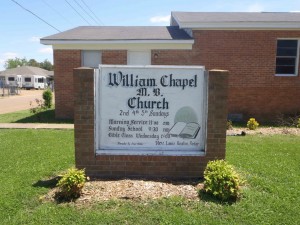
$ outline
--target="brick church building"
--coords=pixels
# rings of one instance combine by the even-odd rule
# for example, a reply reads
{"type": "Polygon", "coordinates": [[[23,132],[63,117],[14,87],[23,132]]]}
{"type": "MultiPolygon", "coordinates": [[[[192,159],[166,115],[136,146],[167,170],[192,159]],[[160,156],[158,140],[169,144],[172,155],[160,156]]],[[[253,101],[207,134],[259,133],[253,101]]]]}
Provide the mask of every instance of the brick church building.
{"type": "Polygon", "coordinates": [[[92,67],[97,68],[99,64],[144,65],[203,65],[207,70],[214,69],[229,70],[229,102],[228,109],[230,118],[247,120],[251,115],[259,120],[273,120],[276,116],[286,114],[296,114],[300,112],[299,44],[300,36],[300,13],[250,13],[244,12],[240,13],[230,12],[172,12],[170,26],[89,26],[79,27],[40,39],[42,44],[53,46],[55,71],[55,109],[57,118],[73,118],[73,98],[74,94],[73,83],[73,68],[84,67],[92,67]]]}

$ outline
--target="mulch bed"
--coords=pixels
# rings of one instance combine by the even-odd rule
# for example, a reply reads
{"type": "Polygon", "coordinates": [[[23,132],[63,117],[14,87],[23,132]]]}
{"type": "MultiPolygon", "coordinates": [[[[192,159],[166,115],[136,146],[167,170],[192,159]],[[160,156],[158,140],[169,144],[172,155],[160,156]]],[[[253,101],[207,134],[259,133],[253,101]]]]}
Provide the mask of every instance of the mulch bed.
{"type": "MultiPolygon", "coordinates": [[[[188,200],[195,201],[199,201],[199,190],[203,188],[203,184],[195,181],[185,182],[152,181],[148,180],[141,180],[124,179],[120,180],[101,180],[87,181],[83,189],[82,195],[71,204],[80,205],[87,205],[99,202],[113,200],[119,200],[144,201],[165,198],[176,196],[182,197],[188,200]]],[[[59,190],[59,189],[55,187],[49,191],[46,195],[39,198],[44,201],[49,201],[56,202],[55,195],[59,190]]]]}

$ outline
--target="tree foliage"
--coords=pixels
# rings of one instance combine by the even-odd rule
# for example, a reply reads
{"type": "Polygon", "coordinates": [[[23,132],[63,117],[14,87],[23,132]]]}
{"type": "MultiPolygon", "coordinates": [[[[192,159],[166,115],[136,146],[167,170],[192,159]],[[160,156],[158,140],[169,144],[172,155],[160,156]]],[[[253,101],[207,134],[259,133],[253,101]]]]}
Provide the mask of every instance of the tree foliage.
{"type": "Polygon", "coordinates": [[[19,66],[23,66],[27,65],[27,61],[26,58],[21,58],[23,59],[16,57],[14,58],[16,59],[9,59],[5,61],[5,65],[3,66],[7,69],[10,69],[15,68],[19,66]]]}
{"type": "Polygon", "coordinates": [[[34,59],[30,59],[27,64],[27,66],[40,67],[40,63],[39,63],[34,59]]]}
{"type": "Polygon", "coordinates": [[[52,63],[48,60],[46,59],[42,62],[40,62],[40,66],[39,67],[50,71],[54,69],[52,63]]]}
{"type": "Polygon", "coordinates": [[[5,61],[5,65],[3,66],[7,69],[10,69],[15,68],[19,66],[28,66],[39,67],[43,69],[49,70],[49,71],[53,70],[53,66],[51,62],[49,60],[45,59],[44,61],[40,62],[39,62],[34,59],[27,60],[24,56],[24,58],[20,58],[16,57],[13,59],[9,59],[5,61]]]}

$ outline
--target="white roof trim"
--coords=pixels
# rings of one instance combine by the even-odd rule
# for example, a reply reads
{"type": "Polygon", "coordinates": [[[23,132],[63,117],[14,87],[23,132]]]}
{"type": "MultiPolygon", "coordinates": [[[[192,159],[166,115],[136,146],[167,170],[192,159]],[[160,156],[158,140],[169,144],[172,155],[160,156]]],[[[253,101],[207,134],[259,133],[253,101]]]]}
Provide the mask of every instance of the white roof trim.
{"type": "Polygon", "coordinates": [[[199,23],[190,23],[187,22],[183,23],[179,23],[179,27],[182,29],[183,28],[198,29],[300,29],[300,23],[296,22],[224,22],[220,23],[220,22],[199,23]]]}
{"type": "Polygon", "coordinates": [[[91,43],[87,42],[89,43],[77,44],[79,43],[73,44],[69,44],[71,43],[65,44],[52,44],[54,50],[59,49],[64,50],[62,49],[68,50],[66,49],[73,50],[121,50],[171,50],[169,49],[177,50],[188,50],[192,49],[193,43],[189,42],[189,43],[140,43],[121,43],[115,44],[117,43],[103,44],[105,43],[95,44],[91,43]]]}

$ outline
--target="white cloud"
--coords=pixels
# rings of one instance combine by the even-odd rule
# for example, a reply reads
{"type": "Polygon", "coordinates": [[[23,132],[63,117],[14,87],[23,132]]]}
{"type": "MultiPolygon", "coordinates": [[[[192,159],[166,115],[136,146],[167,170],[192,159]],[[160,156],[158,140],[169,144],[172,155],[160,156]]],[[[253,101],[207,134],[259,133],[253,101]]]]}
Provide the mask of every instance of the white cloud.
{"type": "Polygon", "coordinates": [[[6,59],[12,59],[18,56],[19,54],[15,52],[5,52],[7,53],[3,53],[2,56],[3,57],[6,59]]]}
{"type": "Polygon", "coordinates": [[[36,36],[32,36],[34,37],[30,37],[29,40],[31,42],[39,42],[40,41],[40,37],[36,36]]]}
{"type": "Polygon", "coordinates": [[[5,62],[5,60],[0,58],[0,71],[2,70],[1,67],[2,68],[5,62]]]}
{"type": "Polygon", "coordinates": [[[53,52],[53,49],[50,47],[47,47],[39,49],[39,53],[50,54],[54,53],[53,52]]]}
{"type": "Polygon", "coordinates": [[[150,20],[151,23],[166,23],[170,22],[170,15],[166,15],[168,16],[159,16],[151,17],[150,20]]]}
{"type": "Polygon", "coordinates": [[[251,5],[247,8],[248,13],[249,12],[260,12],[264,11],[264,6],[262,4],[258,3],[255,3],[251,5]]]}

